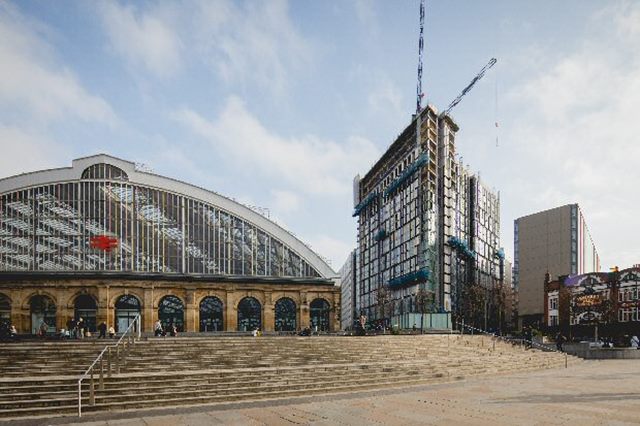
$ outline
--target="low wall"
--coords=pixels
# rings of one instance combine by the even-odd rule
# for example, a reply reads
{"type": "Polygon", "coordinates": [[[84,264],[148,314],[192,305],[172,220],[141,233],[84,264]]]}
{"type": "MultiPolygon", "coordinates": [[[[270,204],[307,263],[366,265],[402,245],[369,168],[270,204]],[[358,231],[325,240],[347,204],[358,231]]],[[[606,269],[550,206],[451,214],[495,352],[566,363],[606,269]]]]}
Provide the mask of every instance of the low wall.
{"type": "Polygon", "coordinates": [[[640,350],[633,348],[589,348],[589,343],[580,343],[576,344],[565,344],[564,348],[566,352],[572,355],[575,355],[584,359],[640,359],[640,350]]]}

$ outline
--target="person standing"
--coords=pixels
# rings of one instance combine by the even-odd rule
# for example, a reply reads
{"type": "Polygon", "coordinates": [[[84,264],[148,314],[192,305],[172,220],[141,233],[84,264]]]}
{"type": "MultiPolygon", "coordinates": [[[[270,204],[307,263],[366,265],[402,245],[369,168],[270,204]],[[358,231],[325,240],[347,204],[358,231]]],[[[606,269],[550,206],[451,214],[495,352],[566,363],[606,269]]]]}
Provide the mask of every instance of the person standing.
{"type": "Polygon", "coordinates": [[[78,320],[76,328],[77,330],[77,337],[78,339],[82,339],[84,338],[84,334],[85,326],[84,321],[82,317],[81,316],[78,320]]]}
{"type": "Polygon", "coordinates": [[[639,349],[640,349],[640,341],[637,335],[633,335],[630,340],[630,344],[632,348],[639,349]]]}
{"type": "Polygon", "coordinates": [[[564,335],[560,332],[558,332],[556,336],[556,346],[558,351],[563,352],[563,343],[564,343],[566,339],[564,335]]]}
{"type": "Polygon", "coordinates": [[[154,328],[154,334],[156,337],[160,336],[164,336],[164,333],[161,321],[159,320],[155,323],[154,328]]]}

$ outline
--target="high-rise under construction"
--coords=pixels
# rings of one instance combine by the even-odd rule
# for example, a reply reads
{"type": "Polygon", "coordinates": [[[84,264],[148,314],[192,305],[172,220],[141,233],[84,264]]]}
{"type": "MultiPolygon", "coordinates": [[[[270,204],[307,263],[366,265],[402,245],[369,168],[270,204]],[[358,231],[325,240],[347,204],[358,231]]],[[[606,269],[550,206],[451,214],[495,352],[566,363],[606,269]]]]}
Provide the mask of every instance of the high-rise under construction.
{"type": "Polygon", "coordinates": [[[484,185],[477,174],[472,174],[456,156],[455,137],[459,127],[448,114],[439,114],[435,106],[429,105],[420,111],[364,177],[356,176],[354,183],[354,216],[358,216],[358,252],[355,315],[364,315],[371,319],[384,319],[401,327],[411,327],[424,311],[431,313],[429,326],[436,328],[451,327],[451,313],[455,319],[485,317],[490,316],[492,307],[491,291],[499,288],[502,280],[504,252],[500,248],[499,215],[499,195],[484,185]]]}

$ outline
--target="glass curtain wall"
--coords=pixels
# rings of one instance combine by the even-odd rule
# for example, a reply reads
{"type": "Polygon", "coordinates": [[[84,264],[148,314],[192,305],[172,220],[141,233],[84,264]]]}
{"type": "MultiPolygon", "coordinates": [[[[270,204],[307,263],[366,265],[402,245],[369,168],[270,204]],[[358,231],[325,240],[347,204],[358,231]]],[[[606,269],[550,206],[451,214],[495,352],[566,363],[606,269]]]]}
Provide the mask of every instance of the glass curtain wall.
{"type": "Polygon", "coordinates": [[[53,184],[21,190],[0,196],[0,271],[71,271],[78,270],[217,274],[260,276],[319,277],[319,273],[298,255],[279,240],[250,223],[209,204],[177,194],[128,183],[126,174],[113,166],[95,165],[86,170],[80,182],[53,184]]]}

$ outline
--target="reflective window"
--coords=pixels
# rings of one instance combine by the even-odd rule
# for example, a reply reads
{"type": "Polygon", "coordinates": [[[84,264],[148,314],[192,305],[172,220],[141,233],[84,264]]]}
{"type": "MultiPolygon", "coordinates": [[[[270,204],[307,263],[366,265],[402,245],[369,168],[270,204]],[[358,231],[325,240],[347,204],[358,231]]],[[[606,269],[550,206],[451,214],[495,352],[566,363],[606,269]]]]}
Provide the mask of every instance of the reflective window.
{"type": "Polygon", "coordinates": [[[37,334],[39,330],[42,330],[43,324],[46,324],[48,333],[56,332],[56,311],[57,309],[55,303],[49,297],[42,295],[32,296],[30,301],[31,323],[31,330],[33,334],[37,334]]]}
{"type": "Polygon", "coordinates": [[[297,329],[296,324],[296,304],[291,298],[280,298],[275,305],[275,331],[294,331],[297,329]]]}
{"type": "Polygon", "coordinates": [[[169,332],[172,325],[176,325],[177,331],[184,331],[184,306],[182,302],[178,297],[170,295],[162,298],[159,304],[158,313],[158,317],[162,324],[165,331],[169,332]]]}
{"type": "Polygon", "coordinates": [[[312,329],[316,329],[317,326],[317,331],[329,331],[329,321],[330,305],[326,300],[322,299],[316,299],[311,302],[310,307],[310,321],[312,329]]]}
{"type": "Polygon", "coordinates": [[[200,303],[200,332],[215,331],[224,331],[224,320],[223,318],[224,314],[223,303],[218,297],[205,297],[200,303]]]}
{"type": "Polygon", "coordinates": [[[136,316],[140,314],[141,310],[141,304],[137,297],[130,295],[122,295],[117,300],[115,304],[115,330],[119,332],[124,332],[134,320],[136,316]]]}
{"type": "Polygon", "coordinates": [[[80,295],[75,299],[75,303],[74,318],[77,320],[82,317],[89,331],[96,332],[96,322],[97,306],[96,302],[94,298],[88,295],[80,295]]]}
{"type": "Polygon", "coordinates": [[[244,297],[238,305],[238,320],[237,318],[238,331],[251,331],[257,328],[261,329],[261,305],[259,301],[252,297],[244,297]]]}

